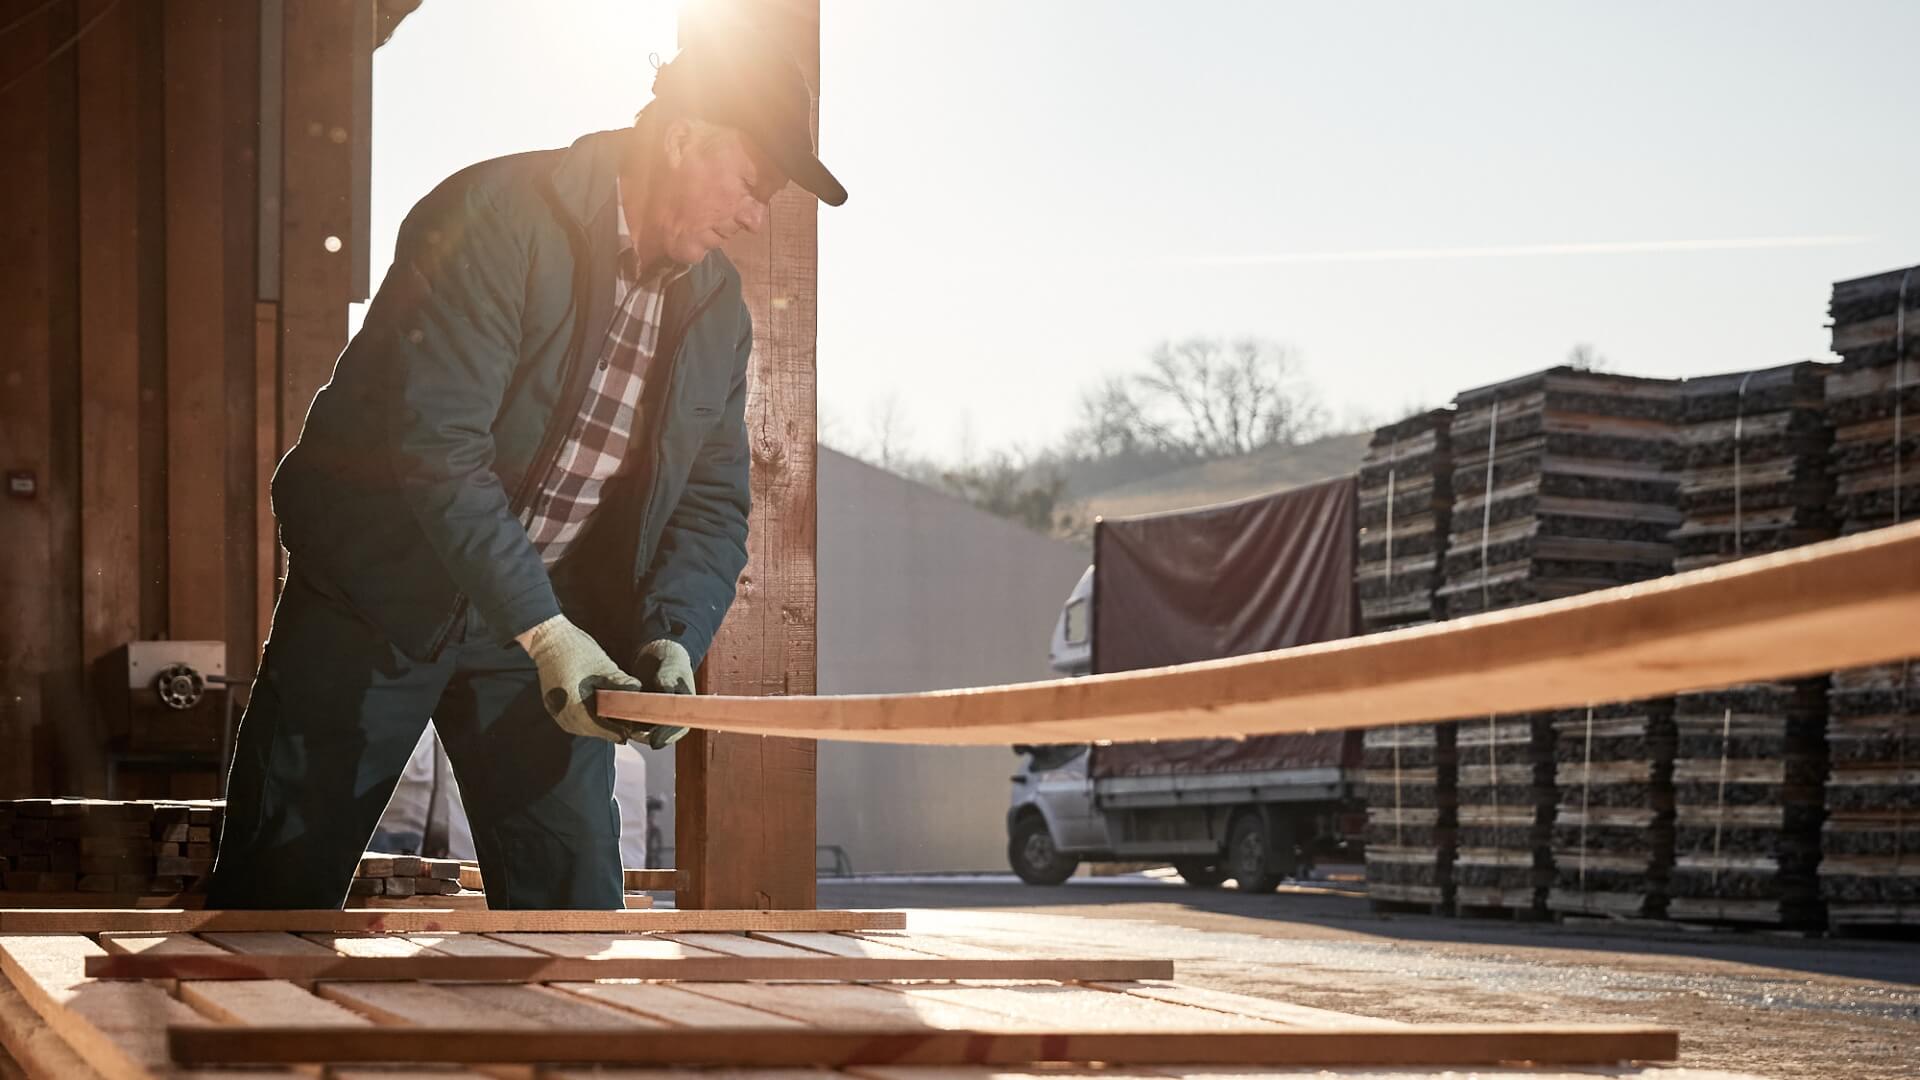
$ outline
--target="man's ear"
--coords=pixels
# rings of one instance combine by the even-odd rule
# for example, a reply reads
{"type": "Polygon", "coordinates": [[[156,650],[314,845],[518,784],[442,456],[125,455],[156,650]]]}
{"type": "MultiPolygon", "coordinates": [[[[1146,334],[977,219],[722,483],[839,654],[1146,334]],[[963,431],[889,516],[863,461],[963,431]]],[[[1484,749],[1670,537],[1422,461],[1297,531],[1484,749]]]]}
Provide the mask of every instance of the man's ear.
{"type": "Polygon", "coordinates": [[[677,119],[668,124],[663,132],[661,149],[664,163],[671,169],[678,169],[692,151],[694,136],[692,125],[684,119],[677,119]]]}

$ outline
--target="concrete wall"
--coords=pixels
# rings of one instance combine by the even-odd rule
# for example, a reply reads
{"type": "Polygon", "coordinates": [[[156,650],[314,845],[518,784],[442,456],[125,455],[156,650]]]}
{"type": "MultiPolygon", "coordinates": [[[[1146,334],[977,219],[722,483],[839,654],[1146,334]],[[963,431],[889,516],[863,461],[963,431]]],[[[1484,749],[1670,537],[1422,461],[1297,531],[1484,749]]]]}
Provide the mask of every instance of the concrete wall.
{"type": "MultiPolygon", "coordinates": [[[[904,692],[1048,679],[1047,644],[1058,610],[1089,562],[1086,548],[1046,537],[938,491],[822,447],[818,472],[818,692],[824,694],[904,692]]],[[[818,844],[844,848],[856,872],[1006,870],[1004,812],[1016,757],[1007,748],[922,748],[822,742],[819,748],[818,844]]],[[[671,844],[672,754],[647,751],[649,793],[665,797],[668,807],[658,821],[671,844]]]]}

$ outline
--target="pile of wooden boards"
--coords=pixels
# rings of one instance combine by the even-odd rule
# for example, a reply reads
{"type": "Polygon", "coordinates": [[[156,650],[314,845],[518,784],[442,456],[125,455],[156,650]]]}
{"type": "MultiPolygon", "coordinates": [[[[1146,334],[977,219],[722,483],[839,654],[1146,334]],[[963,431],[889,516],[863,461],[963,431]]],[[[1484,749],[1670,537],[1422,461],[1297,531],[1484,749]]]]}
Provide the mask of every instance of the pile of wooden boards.
{"type": "MultiPolygon", "coordinates": [[[[1675,700],[1675,865],[1669,877],[1667,913],[1676,920],[1810,926],[1821,918],[1815,871],[1820,855],[1821,783],[1825,773],[1826,682],[1821,679],[1756,683],[1680,695],[1675,700]]],[[[1678,569],[1695,569],[1831,538],[1834,528],[1824,388],[1832,366],[1807,362],[1690,380],[1683,385],[1679,500],[1684,519],[1675,536],[1678,569]]]]}
{"type": "Polygon", "coordinates": [[[1674,559],[1670,533],[1679,522],[1671,463],[1679,385],[1673,381],[1627,377],[1559,367],[1458,395],[1449,434],[1454,471],[1451,531],[1438,594],[1446,617],[1495,610],[1669,574],[1674,559]]]}
{"type": "Polygon", "coordinates": [[[130,801],[61,798],[0,801],[0,866],[4,866],[2,904],[9,906],[64,906],[79,902],[97,906],[112,898],[130,903],[141,897],[170,896],[187,890],[211,869],[222,807],[218,803],[130,801]]]}
{"type": "Polygon", "coordinates": [[[1551,851],[1556,803],[1553,714],[1520,714],[1459,722],[1457,732],[1457,849],[1452,869],[1458,913],[1469,915],[1507,914],[1525,917],[1543,914],[1548,888],[1554,882],[1551,851]]]}
{"type": "Polygon", "coordinates": [[[1357,516],[1359,532],[1355,577],[1364,631],[1370,632],[1429,622],[1436,618],[1435,592],[1440,581],[1440,564],[1451,528],[1452,484],[1451,444],[1448,435],[1451,411],[1443,409],[1423,412],[1375,431],[1359,470],[1357,516]]]}
{"type": "Polygon", "coordinates": [[[462,864],[459,860],[425,858],[418,856],[366,852],[360,861],[348,892],[350,906],[357,900],[394,899],[421,897],[471,899],[484,903],[484,893],[464,891],[461,881],[462,864]]]}
{"type": "Polygon", "coordinates": [[[1559,799],[1553,827],[1554,882],[1546,906],[1555,913],[1627,917],[1658,917],[1666,911],[1668,878],[1674,855],[1674,796],[1672,778],[1675,742],[1672,698],[1661,698],[1553,713],[1559,799]]]}
{"type": "Polygon", "coordinates": [[[1412,906],[1442,914],[1453,904],[1452,866],[1456,843],[1456,724],[1440,723],[1368,729],[1364,736],[1363,757],[1367,826],[1364,842],[1368,896],[1375,910],[1404,910],[1412,906]]]}
{"type": "MultiPolygon", "coordinates": [[[[1826,788],[1827,818],[1819,878],[1833,925],[1920,925],[1920,671],[1920,662],[1912,661],[1834,673],[1828,734],[1831,769],[1826,788]]],[[[1826,386],[1826,404],[1834,429],[1835,514],[1845,535],[1920,517],[1920,359],[1920,266],[1836,283],[1832,293],[1833,348],[1844,360],[1826,386]]]]}
{"type": "Polygon", "coordinates": [[[190,1070],[247,1065],[246,1077],[371,1076],[417,1075],[578,1080],[621,1065],[620,1076],[783,1075],[898,1080],[935,1073],[958,1080],[1084,1072],[1097,1063],[1114,1076],[1327,1075],[1319,1070],[1370,1065],[1407,1080],[1458,1074],[1458,1067],[1533,1062],[1500,1074],[1557,1078],[1603,1065],[1595,1075],[1657,1078],[1623,1062],[1672,1060],[1679,1045],[1674,1030],[1634,1025],[1412,1025],[1182,985],[1165,950],[1159,957],[1077,958],[1022,938],[876,933],[905,925],[900,912],[130,912],[0,913],[0,1042],[31,1080],[225,1075],[190,1070]]]}

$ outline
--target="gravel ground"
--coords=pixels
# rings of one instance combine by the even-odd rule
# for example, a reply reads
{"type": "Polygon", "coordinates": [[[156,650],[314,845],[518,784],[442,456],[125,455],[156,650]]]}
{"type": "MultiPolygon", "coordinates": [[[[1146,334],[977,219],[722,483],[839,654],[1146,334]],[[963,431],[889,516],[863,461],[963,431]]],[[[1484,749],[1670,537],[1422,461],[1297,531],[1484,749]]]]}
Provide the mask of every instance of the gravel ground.
{"type": "Polygon", "coordinates": [[[908,908],[911,928],[964,935],[985,944],[1049,943],[1085,956],[1167,956],[1178,960],[1181,981],[1317,1007],[1414,1022],[1620,1021],[1661,1023],[1683,1032],[1682,1066],[1750,1072],[1772,1078],[1827,1077],[1904,1080],[1920,1077],[1920,942],[1813,938],[1778,933],[1689,930],[1646,925],[1525,923],[1374,913],[1352,882],[1315,882],[1263,896],[1189,889],[1172,880],[1132,874],[1121,878],[1078,878],[1059,888],[1034,888],[1008,878],[822,880],[820,906],[908,908]]]}

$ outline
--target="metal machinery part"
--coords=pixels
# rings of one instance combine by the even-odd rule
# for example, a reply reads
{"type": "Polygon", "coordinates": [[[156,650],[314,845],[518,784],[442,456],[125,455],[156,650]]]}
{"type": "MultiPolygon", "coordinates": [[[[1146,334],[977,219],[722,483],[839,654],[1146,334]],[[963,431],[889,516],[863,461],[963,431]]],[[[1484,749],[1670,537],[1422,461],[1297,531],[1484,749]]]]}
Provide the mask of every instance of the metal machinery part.
{"type": "Polygon", "coordinates": [[[186,710],[197,706],[204,697],[207,683],[205,678],[191,666],[183,663],[176,663],[163,668],[154,679],[153,688],[161,705],[172,710],[186,710]]]}

